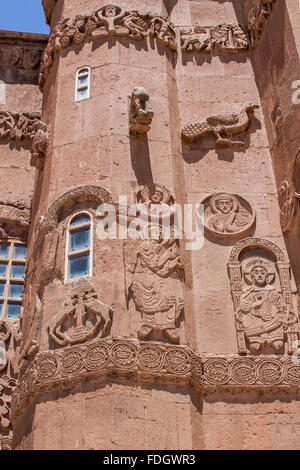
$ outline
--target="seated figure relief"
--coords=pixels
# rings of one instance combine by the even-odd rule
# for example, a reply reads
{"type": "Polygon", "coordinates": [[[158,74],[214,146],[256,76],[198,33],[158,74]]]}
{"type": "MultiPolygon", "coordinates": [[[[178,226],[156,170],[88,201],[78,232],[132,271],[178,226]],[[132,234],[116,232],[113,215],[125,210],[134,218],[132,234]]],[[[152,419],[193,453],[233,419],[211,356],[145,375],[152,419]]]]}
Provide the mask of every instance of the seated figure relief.
{"type": "Polygon", "coordinates": [[[223,236],[237,236],[244,233],[253,226],[255,219],[255,212],[248,202],[239,196],[226,193],[219,193],[221,194],[216,194],[204,200],[205,208],[205,229],[213,234],[223,236]]]}
{"type": "Polygon", "coordinates": [[[275,352],[279,352],[283,350],[284,342],[284,334],[288,327],[298,321],[291,305],[286,302],[281,291],[274,286],[276,274],[271,263],[261,258],[256,258],[247,263],[243,271],[244,282],[249,286],[243,288],[239,306],[236,312],[236,320],[243,331],[247,342],[248,340],[250,352],[258,353],[264,345],[269,345],[275,352]]]}

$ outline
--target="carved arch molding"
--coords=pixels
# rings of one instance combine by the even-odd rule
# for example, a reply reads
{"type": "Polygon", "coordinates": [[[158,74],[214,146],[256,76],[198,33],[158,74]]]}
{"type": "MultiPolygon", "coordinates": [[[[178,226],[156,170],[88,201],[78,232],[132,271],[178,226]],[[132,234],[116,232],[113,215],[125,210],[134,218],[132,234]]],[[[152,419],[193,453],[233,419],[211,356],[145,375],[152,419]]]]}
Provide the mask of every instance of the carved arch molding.
{"type": "MultiPolygon", "coordinates": [[[[55,59],[61,50],[70,48],[72,46],[81,44],[88,40],[96,40],[109,37],[125,37],[135,40],[145,40],[148,36],[152,37],[172,51],[177,51],[176,33],[175,25],[169,21],[168,17],[150,12],[135,11],[128,11],[116,5],[106,5],[88,14],[80,15],[59,21],[54,28],[42,57],[39,78],[39,85],[42,92],[55,59]]],[[[257,0],[257,6],[250,10],[247,24],[223,24],[215,26],[202,26],[198,25],[181,29],[179,25],[181,46],[183,52],[206,52],[210,53],[214,51],[227,54],[234,54],[247,51],[258,46],[264,31],[266,22],[271,16],[276,0],[257,0]]],[[[43,0],[43,4],[47,21],[50,24],[52,12],[57,0],[43,0]]]]}

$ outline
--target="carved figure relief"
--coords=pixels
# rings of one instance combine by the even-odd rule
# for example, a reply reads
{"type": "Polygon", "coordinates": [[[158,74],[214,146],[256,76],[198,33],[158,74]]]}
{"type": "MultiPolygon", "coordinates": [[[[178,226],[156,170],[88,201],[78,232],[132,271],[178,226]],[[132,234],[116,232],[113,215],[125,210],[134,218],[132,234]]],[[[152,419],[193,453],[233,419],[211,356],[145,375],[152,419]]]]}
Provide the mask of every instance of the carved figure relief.
{"type": "Polygon", "coordinates": [[[250,43],[248,31],[243,25],[237,24],[224,24],[216,26],[202,26],[198,25],[191,28],[185,28],[180,30],[182,51],[187,52],[198,52],[203,51],[211,54],[214,50],[218,52],[232,54],[240,52],[247,51],[249,48],[250,43]]]}
{"type": "Polygon", "coordinates": [[[218,116],[212,116],[206,119],[206,121],[195,121],[188,124],[182,129],[182,136],[184,140],[189,143],[194,142],[209,136],[213,134],[216,138],[216,146],[231,147],[244,147],[245,143],[242,141],[233,140],[233,135],[240,134],[246,132],[249,126],[251,115],[255,109],[260,107],[251,103],[244,103],[241,107],[241,111],[238,113],[230,114],[226,114],[218,116]]]}
{"type": "MultiPolygon", "coordinates": [[[[182,285],[184,278],[184,267],[181,263],[178,242],[171,233],[168,239],[164,237],[162,224],[159,222],[150,228],[150,237],[142,237],[138,240],[126,241],[124,247],[126,274],[126,280],[128,300],[132,299],[137,311],[141,313],[142,324],[137,333],[140,339],[148,338],[156,330],[161,331],[170,342],[179,343],[180,333],[178,326],[184,305],[182,285]]],[[[153,185],[140,187],[137,192],[137,198],[148,208],[149,214],[154,213],[161,216],[165,213],[163,205],[172,205],[173,199],[167,189],[160,185],[153,185]]]]}
{"type": "Polygon", "coordinates": [[[277,259],[278,248],[269,241],[253,239],[246,239],[238,244],[233,251],[228,264],[235,309],[235,318],[239,352],[244,353],[250,352],[254,354],[272,351],[283,354],[286,340],[287,340],[287,353],[293,353],[292,343],[298,338],[298,316],[293,307],[291,296],[292,292],[290,280],[289,264],[281,260],[284,259],[282,252],[280,254],[281,259],[277,259]],[[243,261],[239,258],[246,247],[248,255],[243,261]],[[258,246],[261,250],[261,255],[256,254],[258,246]],[[276,261],[272,261],[272,257],[276,259],[276,261]],[[253,256],[250,255],[253,249],[253,256]]]}
{"type": "Polygon", "coordinates": [[[0,45],[0,65],[5,66],[11,66],[31,70],[36,68],[40,62],[43,51],[39,48],[34,47],[30,48],[26,47],[9,45],[3,46],[0,45]]]}
{"type": "Polygon", "coordinates": [[[39,82],[40,88],[42,89],[57,54],[63,49],[69,48],[73,44],[80,44],[90,36],[95,40],[108,37],[126,37],[136,40],[145,40],[149,35],[173,51],[177,50],[176,37],[176,33],[173,24],[169,23],[167,18],[153,13],[147,13],[135,10],[133,11],[128,11],[116,5],[106,5],[97,10],[86,15],[78,15],[72,18],[67,18],[59,22],[55,27],[43,54],[40,71],[39,82]]]}
{"type": "Polygon", "coordinates": [[[251,9],[248,16],[248,27],[250,31],[251,43],[253,48],[257,47],[260,40],[262,36],[265,26],[265,24],[270,17],[272,13],[276,0],[258,0],[256,7],[251,9]]]}
{"type": "Polygon", "coordinates": [[[208,197],[203,202],[205,206],[205,229],[215,235],[226,237],[232,237],[241,235],[248,231],[253,225],[255,221],[255,211],[247,201],[240,196],[226,193],[219,193],[208,197]]]}
{"type": "Polygon", "coordinates": [[[31,165],[40,170],[43,168],[48,139],[47,130],[47,125],[40,120],[40,113],[12,113],[5,111],[0,111],[0,139],[8,138],[12,141],[21,142],[22,140],[26,140],[32,143],[32,152],[31,165]]]}
{"type": "Polygon", "coordinates": [[[86,280],[83,280],[73,287],[70,298],[65,302],[64,311],[53,318],[49,323],[48,329],[50,338],[58,345],[63,346],[87,342],[88,340],[109,335],[112,319],[113,311],[112,307],[104,304],[98,299],[94,289],[90,282],[86,280]]]}
{"type": "Polygon", "coordinates": [[[12,394],[16,385],[16,380],[18,372],[16,365],[15,355],[16,341],[16,333],[17,325],[13,322],[9,323],[5,321],[0,321],[0,340],[5,346],[5,352],[0,348],[0,450],[10,450],[12,442],[11,404],[12,398],[12,394]]]}
{"type": "Polygon", "coordinates": [[[295,159],[291,176],[290,181],[286,180],[282,182],[279,188],[278,193],[278,199],[280,211],[280,221],[283,232],[289,232],[293,227],[297,213],[299,203],[300,193],[300,150],[299,150],[295,159]]]}
{"type": "Polygon", "coordinates": [[[129,117],[130,127],[130,134],[133,136],[143,136],[150,131],[152,121],[154,113],[149,102],[150,97],[148,92],[142,87],[135,87],[133,92],[131,96],[129,117]]]}

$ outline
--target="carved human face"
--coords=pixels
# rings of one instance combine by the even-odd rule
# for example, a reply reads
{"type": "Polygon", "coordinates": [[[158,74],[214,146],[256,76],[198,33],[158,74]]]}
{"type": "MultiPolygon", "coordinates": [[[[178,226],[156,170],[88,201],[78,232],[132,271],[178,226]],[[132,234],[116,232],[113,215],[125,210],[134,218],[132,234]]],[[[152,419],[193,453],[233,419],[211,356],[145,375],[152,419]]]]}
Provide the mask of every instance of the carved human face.
{"type": "Polygon", "coordinates": [[[268,273],[266,269],[265,268],[261,266],[256,266],[258,267],[253,268],[251,272],[251,277],[253,281],[257,286],[261,287],[266,285],[267,281],[267,277],[268,273]]]}
{"type": "Polygon", "coordinates": [[[105,16],[108,17],[113,17],[117,16],[117,8],[113,6],[108,6],[105,10],[105,16]]]}
{"type": "Polygon", "coordinates": [[[163,197],[163,193],[161,191],[157,190],[154,190],[149,193],[149,195],[150,199],[153,204],[160,204],[162,201],[163,197]]]}
{"type": "Polygon", "coordinates": [[[220,212],[221,212],[224,214],[228,214],[232,211],[233,207],[233,200],[229,198],[225,198],[225,197],[221,199],[219,199],[217,200],[216,205],[220,212]]]}

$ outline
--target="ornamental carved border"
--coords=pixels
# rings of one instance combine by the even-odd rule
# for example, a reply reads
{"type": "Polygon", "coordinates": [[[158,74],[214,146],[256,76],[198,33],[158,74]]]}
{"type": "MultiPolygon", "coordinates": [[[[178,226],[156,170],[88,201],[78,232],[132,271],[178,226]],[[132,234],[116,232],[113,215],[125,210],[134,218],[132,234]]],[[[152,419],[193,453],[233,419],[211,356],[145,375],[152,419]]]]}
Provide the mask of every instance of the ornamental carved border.
{"type": "Polygon", "coordinates": [[[136,340],[112,338],[96,341],[83,345],[38,353],[34,360],[20,380],[15,390],[12,401],[12,422],[16,420],[39,393],[61,387],[68,387],[76,383],[109,378],[120,378],[146,382],[184,385],[189,386],[199,392],[204,389],[215,391],[219,389],[237,390],[242,389],[260,389],[276,387],[300,387],[300,366],[293,363],[289,356],[255,356],[241,357],[237,355],[223,356],[213,355],[209,356],[197,355],[187,346],[176,346],[159,343],[152,343],[140,342],[136,340]]]}
{"type": "Polygon", "coordinates": [[[15,113],[0,110],[0,140],[7,139],[11,142],[17,142],[28,141],[31,145],[31,156],[30,165],[40,170],[43,170],[48,141],[48,137],[47,126],[41,119],[40,113],[15,113]]]}
{"type": "Polygon", "coordinates": [[[300,150],[299,148],[293,165],[292,174],[289,178],[281,182],[280,186],[278,190],[278,200],[280,211],[280,220],[282,231],[286,233],[292,230],[294,226],[296,219],[298,208],[300,196],[300,150]]]}
{"type": "Polygon", "coordinates": [[[105,5],[99,9],[87,14],[61,20],[56,25],[53,32],[50,37],[47,45],[42,57],[39,80],[39,84],[41,92],[48,76],[55,59],[63,49],[67,49],[74,45],[79,45],[83,43],[87,40],[96,40],[109,37],[125,37],[135,40],[144,40],[149,36],[154,38],[160,43],[172,51],[177,51],[176,34],[173,24],[169,22],[167,17],[150,12],[143,12],[135,10],[128,11],[116,5],[105,5]]]}

